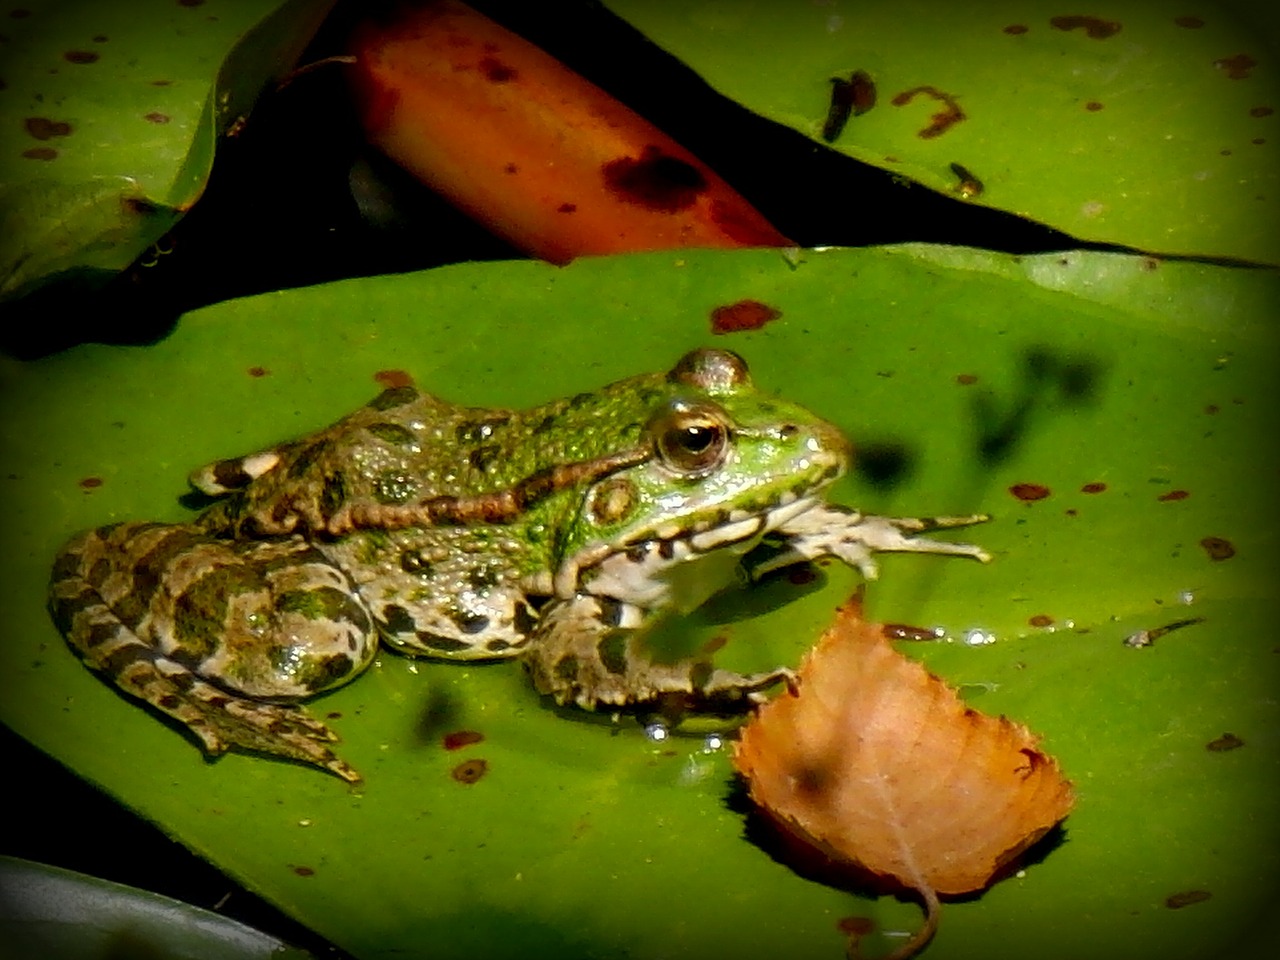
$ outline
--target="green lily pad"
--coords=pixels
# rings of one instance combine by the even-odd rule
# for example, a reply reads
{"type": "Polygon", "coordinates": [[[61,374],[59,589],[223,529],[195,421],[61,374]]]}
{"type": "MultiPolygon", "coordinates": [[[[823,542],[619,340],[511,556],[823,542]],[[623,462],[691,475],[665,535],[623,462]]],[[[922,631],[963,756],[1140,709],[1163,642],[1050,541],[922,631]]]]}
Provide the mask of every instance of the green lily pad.
{"type": "MultiPolygon", "coordinates": [[[[944,628],[948,641],[906,647],[963,690],[973,707],[1026,722],[1060,760],[1080,795],[1061,847],[975,901],[947,905],[931,958],[1271,956],[1260,932],[1280,870],[1272,788],[1278,750],[1274,644],[1276,561],[1277,277],[1274,273],[1095,253],[1019,259],[964,249],[914,246],[871,250],[696,252],[582,260],[562,270],[538,263],[468,264],[425,273],[355,280],[219,304],[187,315],[175,335],[150,348],[84,346],[40,361],[3,366],[6,642],[0,645],[0,720],[324,936],[358,956],[840,957],[843,916],[875,917],[880,950],[920,923],[917,909],[891,900],[865,900],[797,876],[743,837],[743,817],[728,804],[730,765],[704,722],[657,742],[632,720],[552,708],[532,691],[517,664],[460,667],[383,655],[364,677],[312,705],[342,733],[341,753],[367,777],[359,793],[313,769],[237,753],[206,763],[191,742],[81,668],[47,619],[43,598],[53,552],[77,529],[128,518],[183,519],[183,478],[191,467],[323,426],[375,394],[378,371],[406,369],[428,390],[480,405],[524,405],[670,364],[689,347],[712,341],[744,353],[759,383],[812,407],[855,437],[863,465],[833,496],[868,510],[906,515],[991,511],[994,521],[969,533],[996,555],[990,566],[936,557],[889,556],[866,601],[875,619],[944,628]],[[711,309],[750,298],[782,312],[761,330],[715,337],[711,309]],[[441,737],[458,729],[483,733],[483,741],[448,751],[441,737]],[[476,783],[452,774],[476,759],[487,763],[476,783]]],[[[721,596],[672,632],[729,638],[720,662],[741,669],[795,663],[857,581],[849,571],[828,566],[813,584],[780,581],[721,596]]]]}
{"type": "Polygon", "coordinates": [[[957,162],[986,188],[972,200],[1040,221],[1084,240],[1120,244],[1147,251],[1280,263],[1280,233],[1274,229],[1280,178],[1275,152],[1280,143],[1280,91],[1275,56],[1280,34],[1274,5],[1216,2],[1172,6],[1147,0],[1122,0],[1084,11],[1050,0],[946,4],[931,0],[870,0],[858,4],[699,0],[676,4],[636,0],[609,0],[608,7],[684,62],[724,95],[767,117],[819,140],[832,92],[832,80],[865,70],[877,89],[875,107],[851,119],[832,147],[947,194],[961,190],[964,179],[950,168],[957,162]]]}
{"type": "Polygon", "coordinates": [[[226,0],[215,5],[169,0],[44,2],[32,0],[5,17],[0,129],[6,130],[5,147],[0,154],[0,299],[20,295],[60,273],[103,279],[129,265],[164,234],[203,192],[218,140],[247,115],[264,85],[287,72],[332,5],[332,0],[226,0]]]}

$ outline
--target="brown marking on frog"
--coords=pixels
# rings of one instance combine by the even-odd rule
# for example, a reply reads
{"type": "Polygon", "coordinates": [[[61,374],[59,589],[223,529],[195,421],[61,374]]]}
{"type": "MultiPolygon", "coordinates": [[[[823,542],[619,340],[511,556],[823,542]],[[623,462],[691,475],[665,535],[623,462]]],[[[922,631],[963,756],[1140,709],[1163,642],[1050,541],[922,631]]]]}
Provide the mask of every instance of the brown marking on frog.
{"type": "Polygon", "coordinates": [[[617,158],[602,165],[601,170],[607,189],[619,200],[662,213],[674,213],[690,208],[707,188],[706,178],[695,166],[685,160],[665,153],[657,145],[645,145],[639,158],[628,156],[617,158]]]}
{"type": "Polygon", "coordinates": [[[1162,494],[1157,497],[1157,500],[1161,502],[1174,502],[1186,499],[1190,496],[1190,492],[1182,489],[1176,489],[1162,494]]]}
{"type": "Polygon", "coordinates": [[[1040,484],[1024,482],[1012,485],[1008,489],[1010,494],[1016,498],[1025,502],[1037,501],[1047,498],[1051,492],[1047,486],[1040,484]]]}
{"type": "Polygon", "coordinates": [[[487,761],[482,758],[474,758],[463,761],[451,770],[451,775],[454,780],[465,785],[470,785],[476,783],[486,775],[488,768],[487,761]]]}
{"type": "Polygon", "coordinates": [[[966,118],[955,97],[931,85],[923,85],[900,92],[890,101],[896,106],[908,105],[917,95],[925,95],[943,104],[943,109],[931,115],[930,124],[916,133],[922,139],[932,139],[938,137],[953,126],[966,118]]]}
{"type": "Polygon", "coordinates": [[[43,117],[29,117],[24,120],[24,127],[29,136],[40,141],[45,141],[55,137],[64,137],[70,135],[72,131],[71,125],[63,121],[56,121],[43,117]]]}
{"type": "Polygon", "coordinates": [[[1227,539],[1215,536],[1208,536],[1199,541],[1200,545],[1205,551],[1211,561],[1218,562],[1233,558],[1236,552],[1233,544],[1227,539]]]}
{"type": "Polygon", "coordinates": [[[759,329],[782,316],[781,311],[769,305],[753,299],[744,299],[731,304],[717,306],[710,312],[711,332],[716,335],[759,329]]]}
{"type": "Polygon", "coordinates": [[[1244,746],[1245,742],[1233,733],[1225,732],[1224,734],[1206,744],[1205,749],[1211,752],[1225,752],[1237,749],[1244,746]]]}
{"type": "Polygon", "coordinates": [[[1230,57],[1213,60],[1213,66],[1224,73],[1230,79],[1236,80],[1249,78],[1253,67],[1258,65],[1256,60],[1247,54],[1240,53],[1230,57]]]}
{"type": "Polygon", "coordinates": [[[1087,38],[1099,40],[1108,38],[1119,32],[1123,28],[1119,21],[1110,21],[1094,16],[1076,15],[1051,17],[1050,25],[1056,29],[1064,31],[1083,29],[1087,38]]]}

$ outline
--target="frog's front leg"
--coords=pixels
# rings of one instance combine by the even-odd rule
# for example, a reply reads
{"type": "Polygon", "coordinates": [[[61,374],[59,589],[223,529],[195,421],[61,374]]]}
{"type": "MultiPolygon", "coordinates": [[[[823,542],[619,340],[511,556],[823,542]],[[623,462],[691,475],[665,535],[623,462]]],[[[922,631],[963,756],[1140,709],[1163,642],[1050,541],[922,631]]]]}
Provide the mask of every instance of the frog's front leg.
{"type": "Polygon", "coordinates": [[[89,667],[105,675],[125,692],[148,703],[192,730],[210,756],[220,754],[233,745],[315,764],[353,783],[361,777],[330,749],[335,734],[292,702],[344,682],[370,662],[378,636],[368,611],[343,574],[300,537],[281,541],[238,542],[213,539],[186,525],[130,523],[83,533],[64,547],[56,562],[50,589],[50,610],[60,630],[89,667]]]}
{"type": "Polygon", "coordinates": [[[984,549],[972,544],[933,540],[920,534],[986,522],[991,518],[984,514],[927,518],[895,518],[866,515],[849,507],[820,503],[786,520],[772,535],[782,540],[781,547],[771,552],[763,549],[746,561],[749,576],[753,581],[772,571],[803,561],[831,556],[858,570],[867,580],[876,579],[879,570],[873,554],[880,552],[913,552],[969,557],[985,563],[992,559],[984,549]]]}
{"type": "Polygon", "coordinates": [[[666,663],[652,661],[641,648],[641,625],[646,614],[639,607],[610,598],[581,593],[568,600],[555,600],[542,611],[534,636],[522,656],[538,692],[551,695],[559,704],[574,703],[586,709],[657,704],[669,699],[692,701],[689,705],[704,709],[745,710],[764,696],[759,691],[794,677],[787,668],[747,675],[716,668],[707,660],[689,659],[666,663]]]}

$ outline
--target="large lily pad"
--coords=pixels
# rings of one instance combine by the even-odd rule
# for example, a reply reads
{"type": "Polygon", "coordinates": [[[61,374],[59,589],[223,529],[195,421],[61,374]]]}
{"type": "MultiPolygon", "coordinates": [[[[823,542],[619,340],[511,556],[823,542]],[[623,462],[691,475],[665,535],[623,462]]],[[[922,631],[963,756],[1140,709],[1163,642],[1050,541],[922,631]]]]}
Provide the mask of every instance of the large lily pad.
{"type": "Polygon", "coordinates": [[[986,187],[974,201],[1032,218],[1080,238],[1158,252],[1280,262],[1280,235],[1273,227],[1280,190],[1280,164],[1276,163],[1280,101],[1275,55],[1280,34],[1274,6],[1213,0],[1179,6],[1140,0],[1116,0],[1082,11],[1052,0],[987,0],[981,3],[941,3],[936,0],[869,0],[855,4],[722,0],[658,3],[647,0],[608,0],[609,7],[694,69],[722,94],[818,140],[831,95],[831,79],[865,70],[879,91],[875,108],[850,120],[834,148],[948,194],[963,184],[950,165],[957,162],[986,187]]]}
{"type": "MultiPolygon", "coordinates": [[[[1277,277],[1271,273],[1096,253],[1020,259],[951,248],[906,247],[860,251],[661,254],[580,261],[562,270],[535,263],[463,265],[420,274],[358,280],[219,304],[188,315],[172,337],[151,348],[86,347],[4,370],[5,640],[0,646],[0,718],[18,732],[316,930],[359,956],[838,957],[841,916],[873,915],[889,935],[919,923],[912,906],[865,900],[796,876],[743,838],[742,816],[730,809],[728,759],[702,733],[652,742],[635,722],[554,709],[536,697],[515,664],[463,668],[384,655],[366,676],[315,705],[343,734],[342,752],[368,779],[358,794],[318,771],[242,754],[205,763],[190,742],[83,670],[56,634],[42,606],[49,565],[57,545],[79,528],[132,517],[176,520],[188,515],[177,499],[188,468],[321,426],[372,396],[376,371],[405,368],[432,391],[479,404],[526,404],[669,364],[688,347],[714,339],[747,355],[759,381],[831,417],[860,442],[863,467],[835,496],[883,513],[993,512],[995,521],[972,532],[997,558],[990,566],[932,557],[890,557],[867,599],[873,617],[945,628],[950,641],[909,647],[983,709],[1029,723],[1078,786],[1063,846],[976,901],[948,906],[931,957],[1263,957],[1259,933],[1277,877],[1275,648],[1277,524],[1277,277]],[[775,306],[783,316],[757,331],[713,339],[708,311],[746,297],[775,306]],[[444,750],[441,735],[464,728],[486,737],[458,752],[444,750]],[[476,757],[489,765],[478,783],[460,783],[450,771],[476,757]],[[1190,620],[1146,647],[1125,646],[1124,637],[1190,620]]],[[[729,637],[722,661],[740,668],[796,661],[856,582],[848,571],[829,567],[814,585],[779,582],[721,597],[673,633],[729,637]]]]}
{"type": "Polygon", "coordinates": [[[226,0],[215,5],[170,0],[42,2],[35,0],[7,12],[5,26],[0,128],[7,132],[0,157],[0,298],[28,291],[55,274],[74,273],[81,281],[105,278],[122,269],[158,240],[199,197],[207,181],[218,139],[247,115],[266,82],[287,72],[331,6],[333,0],[226,0]]]}

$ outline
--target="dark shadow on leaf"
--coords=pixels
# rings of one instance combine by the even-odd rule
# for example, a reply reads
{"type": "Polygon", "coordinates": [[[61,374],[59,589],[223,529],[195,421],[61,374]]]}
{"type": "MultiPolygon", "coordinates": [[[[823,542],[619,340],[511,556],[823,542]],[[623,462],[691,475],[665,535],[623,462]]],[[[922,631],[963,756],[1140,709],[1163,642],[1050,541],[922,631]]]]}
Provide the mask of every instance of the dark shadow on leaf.
{"type": "Polygon", "coordinates": [[[860,479],[877,491],[887,492],[907,481],[915,471],[917,464],[917,457],[910,447],[902,443],[889,441],[883,442],[858,442],[854,452],[854,469],[860,479]]]}

